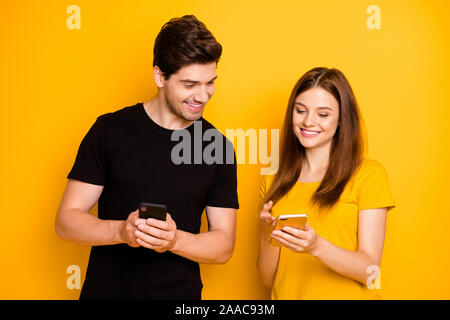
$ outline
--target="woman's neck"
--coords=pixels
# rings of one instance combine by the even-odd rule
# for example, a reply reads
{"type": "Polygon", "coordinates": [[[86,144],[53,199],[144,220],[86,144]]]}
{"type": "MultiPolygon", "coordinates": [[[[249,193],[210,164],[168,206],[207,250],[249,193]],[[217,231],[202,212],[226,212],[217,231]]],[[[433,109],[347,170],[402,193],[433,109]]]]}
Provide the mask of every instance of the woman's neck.
{"type": "Polygon", "coordinates": [[[325,145],[318,148],[306,149],[306,156],[302,165],[302,170],[301,175],[299,180],[308,180],[320,181],[324,176],[328,168],[330,151],[331,147],[331,143],[326,145],[325,145]]]}

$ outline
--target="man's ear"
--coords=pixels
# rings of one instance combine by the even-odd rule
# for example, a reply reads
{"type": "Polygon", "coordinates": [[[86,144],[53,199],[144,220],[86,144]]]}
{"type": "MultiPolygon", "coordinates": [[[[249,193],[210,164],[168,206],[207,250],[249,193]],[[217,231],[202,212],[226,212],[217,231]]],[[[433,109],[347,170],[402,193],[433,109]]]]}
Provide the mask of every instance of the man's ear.
{"type": "Polygon", "coordinates": [[[156,65],[153,69],[153,74],[154,80],[158,88],[162,88],[164,87],[164,83],[165,79],[163,74],[159,67],[157,66],[156,65]]]}

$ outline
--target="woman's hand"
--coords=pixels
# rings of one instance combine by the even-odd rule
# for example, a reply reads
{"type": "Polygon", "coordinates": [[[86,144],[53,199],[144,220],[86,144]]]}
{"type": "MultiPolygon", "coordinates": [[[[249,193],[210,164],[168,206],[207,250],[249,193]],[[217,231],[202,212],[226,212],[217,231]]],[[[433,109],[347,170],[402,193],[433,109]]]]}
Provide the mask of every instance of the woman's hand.
{"type": "Polygon", "coordinates": [[[271,234],[274,229],[276,221],[276,218],[271,215],[270,211],[274,202],[270,201],[265,204],[264,205],[260,213],[260,234],[263,240],[267,242],[270,242],[271,238],[271,234]]]}
{"type": "Polygon", "coordinates": [[[286,226],[281,229],[283,230],[274,230],[270,236],[282,243],[285,247],[294,252],[299,253],[309,253],[314,256],[316,255],[322,238],[316,234],[313,228],[306,223],[305,225],[305,229],[303,230],[296,228],[286,226]]]}

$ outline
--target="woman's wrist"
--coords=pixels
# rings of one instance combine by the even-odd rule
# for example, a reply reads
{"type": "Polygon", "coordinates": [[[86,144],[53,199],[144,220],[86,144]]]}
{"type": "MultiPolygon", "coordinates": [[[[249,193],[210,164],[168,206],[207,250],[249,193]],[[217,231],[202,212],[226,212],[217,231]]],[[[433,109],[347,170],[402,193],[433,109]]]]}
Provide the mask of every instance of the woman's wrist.
{"type": "Polygon", "coordinates": [[[269,245],[270,243],[271,238],[270,235],[268,237],[266,233],[261,232],[260,235],[260,242],[265,243],[263,244],[269,245]]]}
{"type": "Polygon", "coordinates": [[[267,233],[266,231],[262,230],[260,232],[260,242],[268,246],[270,246],[271,238],[272,240],[271,233],[267,233]]]}
{"type": "Polygon", "coordinates": [[[317,239],[314,247],[312,248],[310,252],[311,255],[317,258],[319,258],[322,256],[325,246],[326,248],[327,241],[323,238],[319,236],[317,236],[317,239]]]}

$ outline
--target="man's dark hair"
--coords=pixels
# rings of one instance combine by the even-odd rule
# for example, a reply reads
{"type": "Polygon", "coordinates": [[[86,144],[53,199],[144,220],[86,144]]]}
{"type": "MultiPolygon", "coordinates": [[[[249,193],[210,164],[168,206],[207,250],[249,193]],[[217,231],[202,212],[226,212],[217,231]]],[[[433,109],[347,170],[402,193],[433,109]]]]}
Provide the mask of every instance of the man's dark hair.
{"type": "Polygon", "coordinates": [[[206,28],[205,24],[200,21],[193,15],[186,15],[180,18],[174,18],[164,24],[161,30],[155,40],[153,66],[158,66],[166,79],[183,67],[194,63],[201,64],[205,64],[219,61],[222,51],[222,46],[216,40],[210,31],[206,28]]]}

